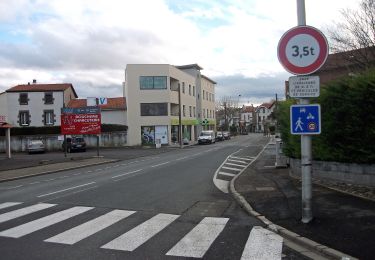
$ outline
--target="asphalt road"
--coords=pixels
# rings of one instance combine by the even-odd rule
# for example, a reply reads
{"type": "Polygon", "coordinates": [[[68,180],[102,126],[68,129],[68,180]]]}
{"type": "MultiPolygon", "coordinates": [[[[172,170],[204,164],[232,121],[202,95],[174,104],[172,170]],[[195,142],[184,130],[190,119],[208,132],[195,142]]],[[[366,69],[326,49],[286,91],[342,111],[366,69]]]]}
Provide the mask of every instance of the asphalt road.
{"type": "MultiPolygon", "coordinates": [[[[231,140],[210,145],[196,146],[119,162],[67,171],[8,182],[0,183],[0,254],[2,259],[184,259],[189,258],[222,259],[256,259],[263,257],[271,259],[305,259],[283,245],[282,238],[262,228],[262,223],[244,213],[231,196],[218,189],[214,183],[218,171],[232,155],[231,165],[225,171],[237,173],[243,166],[237,166],[249,163],[262,149],[269,139],[259,135],[238,136],[231,140]]],[[[230,178],[229,174],[225,178],[230,178]]]]}

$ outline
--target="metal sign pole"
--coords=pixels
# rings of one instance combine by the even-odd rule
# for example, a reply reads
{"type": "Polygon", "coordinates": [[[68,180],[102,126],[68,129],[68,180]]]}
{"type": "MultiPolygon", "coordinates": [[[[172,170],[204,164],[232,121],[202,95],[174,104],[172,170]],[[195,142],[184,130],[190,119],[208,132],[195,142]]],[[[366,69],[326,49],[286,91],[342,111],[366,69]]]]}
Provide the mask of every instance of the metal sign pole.
{"type": "MultiPolygon", "coordinates": [[[[311,178],[312,153],[311,136],[309,135],[301,135],[301,160],[302,194],[302,217],[301,221],[304,223],[309,223],[313,219],[312,208],[312,183],[311,178]]],[[[306,25],[305,0],[297,0],[297,11],[298,25],[302,26],[306,25]]],[[[299,104],[309,104],[309,99],[299,99],[299,104]]]]}

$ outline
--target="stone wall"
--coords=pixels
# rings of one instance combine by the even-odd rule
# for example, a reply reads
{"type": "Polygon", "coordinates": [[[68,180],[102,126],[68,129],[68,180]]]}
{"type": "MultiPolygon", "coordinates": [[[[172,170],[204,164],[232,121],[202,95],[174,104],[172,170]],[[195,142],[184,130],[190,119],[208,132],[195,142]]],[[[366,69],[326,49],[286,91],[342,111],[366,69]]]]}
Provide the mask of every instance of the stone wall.
{"type": "MultiPolygon", "coordinates": [[[[340,182],[344,182],[356,185],[363,185],[368,186],[375,187],[375,165],[363,164],[359,164],[341,163],[335,162],[313,161],[312,164],[312,172],[313,178],[331,180],[340,182]]],[[[300,177],[301,175],[301,169],[300,160],[298,159],[289,158],[290,168],[290,172],[292,175],[300,177]]]]}
{"type": "MultiPolygon", "coordinates": [[[[11,148],[12,152],[22,152],[26,151],[26,147],[29,140],[34,139],[40,139],[44,141],[47,151],[53,151],[62,150],[62,141],[58,139],[59,135],[36,135],[34,136],[11,136],[11,148]]],[[[112,147],[125,146],[127,142],[127,132],[110,132],[106,133],[101,133],[99,141],[100,147],[112,147]]],[[[88,147],[96,147],[97,143],[96,135],[84,135],[85,140],[88,147]]],[[[5,153],[5,137],[0,135],[0,152],[5,153]]]]}

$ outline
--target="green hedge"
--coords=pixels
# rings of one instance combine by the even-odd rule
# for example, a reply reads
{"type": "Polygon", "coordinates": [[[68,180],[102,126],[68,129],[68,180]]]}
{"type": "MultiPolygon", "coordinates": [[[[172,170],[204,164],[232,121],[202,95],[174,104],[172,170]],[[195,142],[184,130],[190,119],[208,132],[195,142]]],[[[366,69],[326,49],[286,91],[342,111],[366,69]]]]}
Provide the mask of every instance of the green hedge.
{"type": "MultiPolygon", "coordinates": [[[[18,136],[37,135],[51,135],[55,134],[59,135],[61,133],[60,128],[60,126],[52,126],[50,127],[15,127],[11,128],[11,135],[14,136],[18,136]]],[[[101,130],[102,128],[102,132],[110,132],[123,131],[127,131],[127,126],[122,125],[108,124],[103,124],[101,130]]],[[[5,129],[0,129],[0,136],[4,136],[5,134],[5,129]]]]}
{"type": "MultiPolygon", "coordinates": [[[[343,78],[339,80],[331,82],[321,87],[321,94],[319,98],[311,100],[311,103],[318,103],[321,105],[322,123],[322,131],[321,135],[313,136],[313,156],[314,160],[332,161],[358,163],[375,163],[375,69],[358,76],[343,78]]],[[[284,151],[289,157],[300,158],[300,136],[294,136],[290,134],[289,106],[297,101],[289,100],[280,104],[278,114],[282,136],[284,143],[284,151]]]]}

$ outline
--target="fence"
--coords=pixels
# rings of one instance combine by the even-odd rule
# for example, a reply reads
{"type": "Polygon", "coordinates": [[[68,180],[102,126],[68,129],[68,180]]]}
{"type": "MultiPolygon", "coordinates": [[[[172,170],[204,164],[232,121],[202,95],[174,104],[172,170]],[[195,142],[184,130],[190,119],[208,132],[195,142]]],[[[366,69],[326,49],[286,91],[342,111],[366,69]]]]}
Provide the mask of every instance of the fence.
{"type": "MultiPolygon", "coordinates": [[[[12,152],[21,152],[26,151],[27,144],[29,140],[34,139],[40,139],[44,141],[45,145],[47,151],[51,151],[62,150],[62,140],[59,140],[59,135],[35,135],[31,136],[11,136],[11,148],[12,152]]],[[[112,132],[102,133],[99,138],[100,147],[113,147],[126,146],[127,140],[127,131],[122,131],[120,132],[112,132]]],[[[96,147],[97,143],[96,135],[84,135],[85,140],[88,147],[96,147]]],[[[5,152],[6,142],[4,136],[0,136],[0,152],[5,152]]]]}

